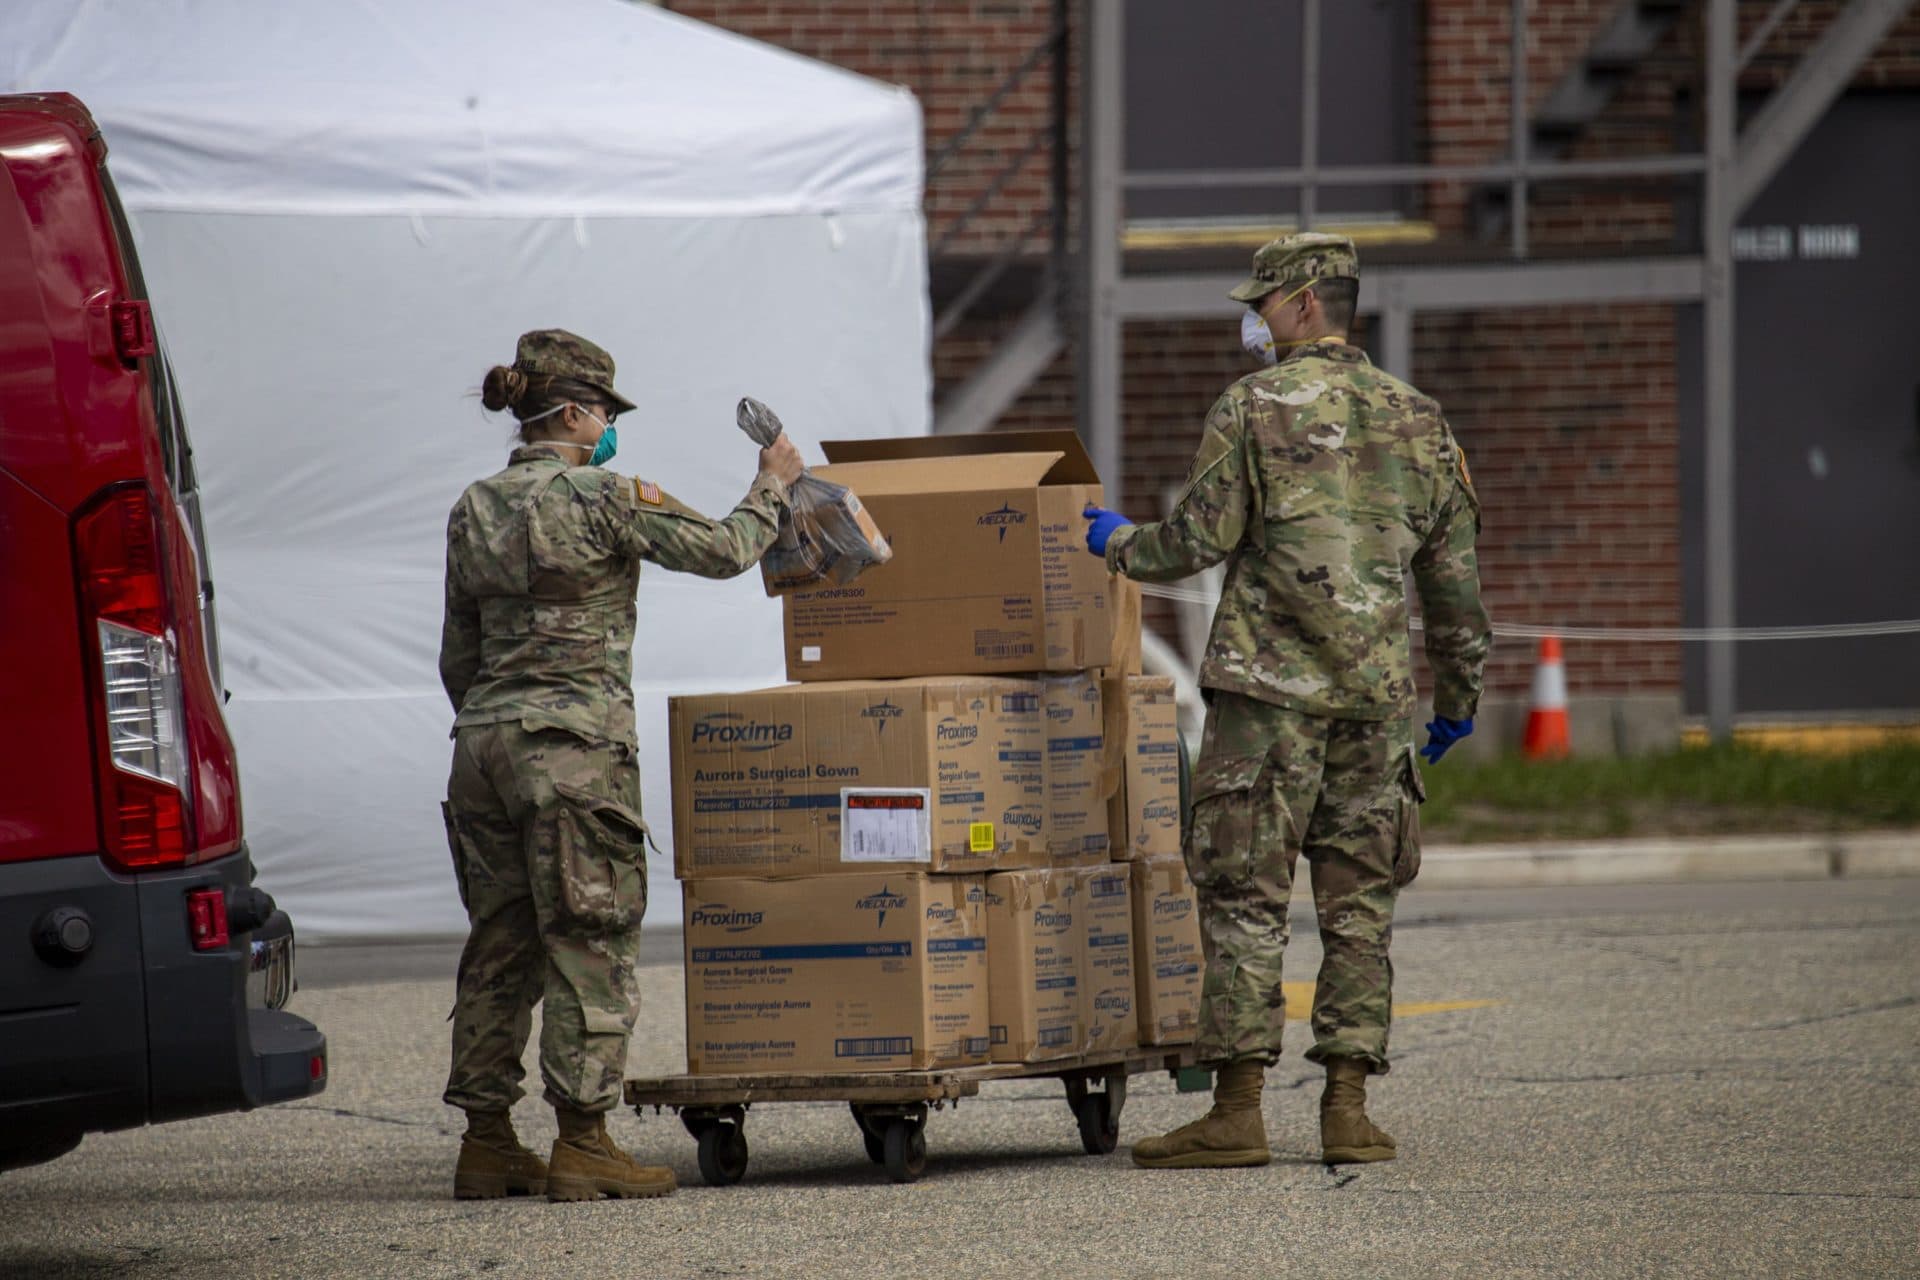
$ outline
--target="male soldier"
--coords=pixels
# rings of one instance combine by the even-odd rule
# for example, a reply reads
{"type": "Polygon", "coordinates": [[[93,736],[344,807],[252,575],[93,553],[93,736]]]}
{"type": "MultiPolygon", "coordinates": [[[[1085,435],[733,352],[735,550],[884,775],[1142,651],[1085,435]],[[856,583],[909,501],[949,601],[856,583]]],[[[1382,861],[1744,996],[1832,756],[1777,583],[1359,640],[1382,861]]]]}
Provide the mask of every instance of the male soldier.
{"type": "Polygon", "coordinates": [[[466,1111],[469,1122],[454,1174],[459,1199],[545,1192],[554,1201],[662,1195],[675,1189],[670,1170],[635,1164],[606,1134],[603,1117],[618,1102],[639,995],[634,966],[646,893],[631,670],[641,561],[717,579],[742,573],[772,544],[802,460],[784,435],[760,454],[760,470],[732,513],[714,521],[674,501],[655,485],[603,469],[618,440],[610,419],[633,406],[613,389],[614,361],[600,347],[563,330],[523,334],[515,362],[489,371],[482,394],[487,409],[514,411],[522,439],[503,471],[469,485],[449,516],[440,672],[456,714],[446,817],[457,883],[471,926],[459,968],[446,1102],[466,1111]],[[508,1117],[519,1088],[533,1005],[544,1000],[540,1071],[559,1126],[549,1165],[519,1143],[508,1117]]]}
{"type": "Polygon", "coordinates": [[[1199,677],[1210,705],[1193,784],[1192,828],[1185,856],[1199,895],[1206,959],[1197,1055],[1218,1071],[1212,1110],[1202,1119],[1133,1146],[1134,1162],[1147,1168],[1264,1165],[1270,1158],[1260,1107],[1264,1070],[1278,1060],[1284,1017],[1281,965],[1296,854],[1309,860],[1324,955],[1311,1012],[1315,1043],[1307,1056],[1327,1069],[1319,1117],[1326,1164],[1393,1159],[1395,1143],[1364,1114],[1366,1075],[1386,1072],[1391,975],[1388,952],[1395,895],[1418,871],[1417,806],[1423,795],[1408,730],[1414,706],[1404,579],[1410,567],[1421,602],[1436,689],[1426,754],[1432,762],[1471,730],[1491,634],[1479,594],[1474,542],[1479,510],[1462,454],[1434,401],[1378,369],[1346,338],[1358,295],[1357,254],[1349,238],[1307,232],[1272,241],[1255,254],[1252,276],[1229,294],[1247,306],[1242,343],[1268,366],[1233,385],[1214,403],[1185,489],[1166,521],[1135,525],[1116,513],[1089,506],[1088,544],[1115,571],[1143,581],[1175,581],[1227,559],[1227,576],[1199,677]]]}

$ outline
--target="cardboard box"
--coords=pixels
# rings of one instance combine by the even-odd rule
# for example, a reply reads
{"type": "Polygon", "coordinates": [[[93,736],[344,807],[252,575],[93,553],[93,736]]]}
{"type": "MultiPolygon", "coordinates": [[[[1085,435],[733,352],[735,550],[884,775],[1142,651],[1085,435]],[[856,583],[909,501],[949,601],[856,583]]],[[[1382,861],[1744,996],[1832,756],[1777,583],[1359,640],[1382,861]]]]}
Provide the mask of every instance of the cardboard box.
{"type": "Polygon", "coordinates": [[[814,474],[857,491],[895,552],[889,563],[871,568],[850,584],[788,595],[783,606],[788,678],[800,680],[1077,670],[1108,665],[1113,655],[1113,578],[1084,547],[1083,506],[1101,500],[1101,486],[1082,445],[1070,430],[825,443],[830,464],[814,474]]]}
{"type": "Polygon", "coordinates": [[[1103,676],[1141,675],[1143,668],[1143,595],[1141,583],[1117,575],[1112,578],[1114,607],[1113,639],[1109,661],[1101,670],[1103,676]]]}
{"type": "Polygon", "coordinates": [[[1120,784],[1108,810],[1112,857],[1125,860],[1181,855],[1181,823],[1178,754],[1181,750],[1173,681],[1166,677],[1130,676],[1106,681],[1104,687],[1108,731],[1119,745],[1122,763],[1120,784]]]}
{"type": "Polygon", "coordinates": [[[1086,1054],[1104,1053],[1135,1048],[1140,1042],[1133,938],[1135,930],[1128,868],[1124,865],[1105,865],[1078,869],[1079,889],[1077,907],[1084,956],[1081,982],[1086,1054]]]}
{"type": "Polygon", "coordinates": [[[669,701],[675,872],[680,879],[809,876],[871,870],[876,866],[959,873],[1046,864],[1044,733],[1039,687],[1036,682],[986,677],[785,686],[751,693],[675,697],[669,701]]]}
{"type": "Polygon", "coordinates": [[[815,1071],[903,1070],[981,1064],[989,1058],[985,888],[979,876],[937,876],[897,871],[807,879],[695,881],[684,886],[688,1071],[697,1074],[815,1071]]]}
{"type": "Polygon", "coordinates": [[[1078,1055],[1085,1041],[1084,1003],[1080,985],[1084,946],[1076,915],[1080,873],[1076,870],[1043,868],[990,874],[986,880],[991,1058],[996,1062],[1030,1062],[1078,1055]]]}
{"type": "Polygon", "coordinates": [[[1118,749],[1109,751],[1100,680],[1090,672],[1048,677],[1040,680],[1046,733],[1045,762],[1048,843],[1053,866],[1097,865],[1108,861],[1109,798],[1119,786],[1120,758],[1118,749]]]}
{"type": "Polygon", "coordinates": [[[1142,1044],[1185,1044],[1195,1040],[1204,963],[1196,896],[1183,858],[1161,856],[1130,862],[1139,1035],[1142,1044]]]}

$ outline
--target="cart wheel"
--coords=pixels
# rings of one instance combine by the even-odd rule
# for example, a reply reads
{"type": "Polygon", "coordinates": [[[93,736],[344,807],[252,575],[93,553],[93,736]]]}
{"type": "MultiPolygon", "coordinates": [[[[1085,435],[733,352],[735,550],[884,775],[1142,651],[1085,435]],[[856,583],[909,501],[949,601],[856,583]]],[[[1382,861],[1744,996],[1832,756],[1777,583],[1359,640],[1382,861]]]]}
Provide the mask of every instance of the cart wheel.
{"type": "Polygon", "coordinates": [[[860,1131],[865,1151],[870,1161],[877,1165],[885,1163],[884,1133],[875,1130],[863,1112],[860,1103],[850,1104],[850,1109],[860,1131]]]}
{"type": "Polygon", "coordinates": [[[745,1174],[749,1158],[749,1150],[742,1126],[710,1120],[698,1133],[698,1163],[704,1180],[709,1186],[722,1187],[738,1183],[745,1174]]]}
{"type": "Polygon", "coordinates": [[[709,1116],[697,1115],[692,1110],[684,1109],[679,1112],[679,1120],[690,1136],[699,1139],[708,1128],[716,1122],[709,1116]]]}
{"type": "Polygon", "coordinates": [[[916,1181],[924,1171],[926,1160],[926,1145],[923,1126],[906,1119],[895,1119],[887,1125],[883,1142],[883,1160],[890,1178],[898,1184],[916,1181]]]}
{"type": "Polygon", "coordinates": [[[1119,1130],[1119,1118],[1108,1092],[1087,1092],[1073,1105],[1084,1150],[1089,1155],[1109,1155],[1116,1149],[1119,1130]]]}

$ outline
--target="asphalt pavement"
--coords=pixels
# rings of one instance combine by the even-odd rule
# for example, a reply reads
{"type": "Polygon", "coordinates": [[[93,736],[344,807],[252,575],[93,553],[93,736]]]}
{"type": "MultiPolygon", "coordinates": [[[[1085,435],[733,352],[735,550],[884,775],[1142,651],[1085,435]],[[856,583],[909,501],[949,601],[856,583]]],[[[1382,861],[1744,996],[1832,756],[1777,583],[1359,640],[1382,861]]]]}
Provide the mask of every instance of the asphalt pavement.
{"type": "MultiPolygon", "coordinates": [[[[617,1112],[612,1126],[623,1144],[676,1170],[683,1188],[669,1200],[556,1206],[537,1200],[455,1203],[449,1195],[459,1116],[440,1104],[454,948],[438,946],[307,948],[294,1007],[328,1031],[333,1052],[331,1088],[308,1103],[92,1138],[63,1161],[0,1175],[0,1275],[11,1276],[969,1276],[1920,1276],[1920,879],[1823,881],[1408,893],[1396,934],[1395,1070],[1374,1086],[1373,1116],[1400,1140],[1398,1162],[1329,1172],[1316,1163],[1318,1072],[1298,1055],[1311,1042],[1305,1023],[1291,1025],[1287,1058],[1270,1073],[1265,1113],[1276,1161],[1260,1170],[1146,1172],[1131,1167],[1123,1144],[1196,1115],[1205,1103],[1158,1076],[1136,1080],[1122,1122],[1122,1152],[1087,1158],[1055,1082],[1003,1082],[930,1121],[926,1178],[894,1186],[867,1161],[844,1105],[756,1108],[746,1125],[753,1155],[745,1183],[716,1191],[701,1184],[691,1141],[673,1117],[617,1112]]],[[[683,1055],[677,935],[663,930],[646,943],[646,1003],[629,1066],[635,1075],[675,1072],[683,1055]]],[[[1291,975],[1309,981],[1319,956],[1308,916],[1297,917],[1291,975]]],[[[551,1141],[551,1117],[531,1098],[515,1114],[530,1142],[551,1141]]]]}

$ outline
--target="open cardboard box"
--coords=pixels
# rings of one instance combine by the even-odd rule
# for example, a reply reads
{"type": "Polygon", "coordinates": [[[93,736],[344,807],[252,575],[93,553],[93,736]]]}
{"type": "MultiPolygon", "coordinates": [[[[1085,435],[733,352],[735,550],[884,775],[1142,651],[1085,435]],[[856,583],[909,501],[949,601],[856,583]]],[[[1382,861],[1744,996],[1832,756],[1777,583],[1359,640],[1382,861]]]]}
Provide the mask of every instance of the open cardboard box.
{"type": "Polygon", "coordinates": [[[1085,547],[1083,507],[1102,500],[1102,489],[1090,459],[1075,433],[1061,430],[831,442],[822,446],[831,463],[814,473],[856,491],[892,545],[894,558],[845,585],[787,595],[783,609],[788,677],[804,681],[937,675],[1067,671],[1110,666],[1115,656],[1116,581],[1085,547]]]}

